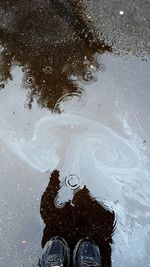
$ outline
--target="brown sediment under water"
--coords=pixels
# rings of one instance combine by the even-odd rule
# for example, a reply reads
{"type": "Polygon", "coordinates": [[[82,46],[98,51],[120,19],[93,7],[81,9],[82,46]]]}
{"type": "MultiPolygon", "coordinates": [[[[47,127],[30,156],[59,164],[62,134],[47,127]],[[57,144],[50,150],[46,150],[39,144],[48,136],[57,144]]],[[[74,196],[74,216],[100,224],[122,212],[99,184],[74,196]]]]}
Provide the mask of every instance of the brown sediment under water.
{"type": "Polygon", "coordinates": [[[74,5],[75,1],[64,2],[60,1],[20,1],[1,1],[0,6],[0,240],[0,267],[21,267],[36,266],[42,254],[42,250],[45,244],[51,237],[58,235],[65,237],[72,251],[78,239],[87,236],[91,237],[99,246],[102,257],[102,266],[127,266],[131,267],[149,266],[150,224],[150,122],[149,118],[150,108],[149,74],[150,64],[149,56],[136,56],[131,53],[116,53],[110,45],[97,39],[97,35],[89,28],[91,24],[86,22],[87,16],[77,12],[80,6],[75,9],[74,5]]]}

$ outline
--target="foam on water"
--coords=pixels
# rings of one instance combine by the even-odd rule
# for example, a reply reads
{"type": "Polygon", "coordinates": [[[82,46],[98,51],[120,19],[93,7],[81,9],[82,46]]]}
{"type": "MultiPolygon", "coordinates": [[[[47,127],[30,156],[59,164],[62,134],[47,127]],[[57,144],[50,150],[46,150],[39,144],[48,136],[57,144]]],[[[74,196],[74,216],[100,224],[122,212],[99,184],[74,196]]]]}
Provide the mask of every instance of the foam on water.
{"type": "Polygon", "coordinates": [[[53,169],[58,168],[61,173],[61,177],[66,177],[73,173],[80,177],[82,184],[86,184],[92,191],[95,191],[95,184],[99,184],[99,193],[102,199],[113,201],[118,198],[121,198],[121,188],[125,185],[129,185],[130,189],[137,179],[139,180],[140,175],[143,176],[144,164],[145,158],[137,144],[127,139],[121,137],[114,131],[92,120],[77,115],[67,114],[65,115],[54,115],[41,118],[35,125],[31,138],[26,138],[23,136],[18,136],[14,129],[9,129],[9,125],[5,124],[0,118],[1,123],[0,136],[7,146],[11,148],[15,154],[25,161],[31,166],[41,172],[53,171],[53,169]],[[63,157],[61,156],[63,152],[63,157]]]}

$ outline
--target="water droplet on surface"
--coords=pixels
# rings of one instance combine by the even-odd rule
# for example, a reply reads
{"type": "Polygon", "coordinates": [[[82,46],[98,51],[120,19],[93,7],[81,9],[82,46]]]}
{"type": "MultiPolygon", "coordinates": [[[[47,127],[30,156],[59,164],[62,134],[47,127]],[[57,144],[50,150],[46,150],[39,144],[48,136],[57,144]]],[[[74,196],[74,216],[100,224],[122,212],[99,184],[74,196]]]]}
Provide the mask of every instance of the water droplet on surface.
{"type": "Polygon", "coordinates": [[[59,196],[57,196],[54,201],[55,207],[58,208],[63,208],[65,205],[66,204],[61,201],[59,196]]]}
{"type": "Polygon", "coordinates": [[[87,82],[91,81],[91,79],[92,81],[94,77],[92,71],[90,71],[86,72],[83,76],[83,79],[87,82]]]}
{"type": "Polygon", "coordinates": [[[79,182],[79,177],[77,175],[73,174],[67,177],[66,178],[65,180],[66,186],[73,190],[74,190],[80,187],[79,182]]]}
{"type": "Polygon", "coordinates": [[[35,79],[34,76],[31,76],[27,77],[25,81],[26,85],[33,85],[35,83],[35,79]]]}
{"type": "Polygon", "coordinates": [[[52,73],[52,68],[50,66],[46,66],[43,70],[45,73],[50,74],[52,73]]]}

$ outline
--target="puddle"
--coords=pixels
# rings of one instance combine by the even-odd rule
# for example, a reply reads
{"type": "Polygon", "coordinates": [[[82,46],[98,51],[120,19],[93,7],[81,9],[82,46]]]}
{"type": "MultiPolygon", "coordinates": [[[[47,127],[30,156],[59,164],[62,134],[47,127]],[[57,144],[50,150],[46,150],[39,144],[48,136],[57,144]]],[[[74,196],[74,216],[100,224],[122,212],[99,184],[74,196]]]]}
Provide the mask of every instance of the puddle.
{"type": "Polygon", "coordinates": [[[60,235],[66,238],[72,250],[78,240],[85,235],[95,239],[101,250],[103,266],[131,266],[149,266],[150,260],[149,256],[150,208],[149,200],[150,196],[149,188],[150,172],[150,128],[149,117],[150,109],[149,74],[150,64],[149,57],[145,58],[130,55],[123,56],[114,54],[110,46],[98,42],[87,27],[84,33],[85,25],[81,15],[75,24],[77,13],[72,14],[72,9],[62,5],[62,1],[47,1],[44,5],[42,1],[29,1],[24,5],[15,0],[5,5],[4,0],[0,5],[0,14],[3,15],[0,30],[0,156],[0,196],[0,235],[2,241],[0,247],[0,267],[31,266],[36,265],[41,256],[43,247],[50,237],[60,235]],[[56,22],[58,27],[53,27],[56,22]]]}

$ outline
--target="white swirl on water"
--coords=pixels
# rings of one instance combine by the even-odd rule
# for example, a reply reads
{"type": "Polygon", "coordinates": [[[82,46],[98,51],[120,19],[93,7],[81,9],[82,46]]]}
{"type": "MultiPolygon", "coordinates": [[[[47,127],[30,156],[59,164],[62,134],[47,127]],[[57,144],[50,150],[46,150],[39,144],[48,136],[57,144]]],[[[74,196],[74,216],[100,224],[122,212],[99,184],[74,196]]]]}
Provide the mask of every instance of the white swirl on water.
{"type": "Polygon", "coordinates": [[[0,138],[22,159],[34,168],[42,172],[51,171],[56,168],[60,170],[63,177],[69,176],[72,172],[81,178],[81,183],[86,185],[93,190],[97,192],[97,188],[95,188],[95,184],[99,184],[101,197],[108,200],[112,200],[116,199],[116,188],[115,184],[119,185],[118,180],[123,184],[125,180],[130,182],[131,174],[134,179],[134,172],[139,169],[141,159],[140,159],[138,150],[135,149],[128,140],[122,138],[112,130],[96,122],[80,116],[67,114],[69,115],[54,115],[49,117],[45,117],[39,120],[30,139],[17,136],[16,131],[9,130],[7,124],[1,120],[0,138]],[[95,182],[91,182],[94,178],[95,182]]]}

